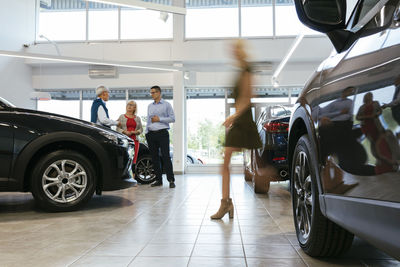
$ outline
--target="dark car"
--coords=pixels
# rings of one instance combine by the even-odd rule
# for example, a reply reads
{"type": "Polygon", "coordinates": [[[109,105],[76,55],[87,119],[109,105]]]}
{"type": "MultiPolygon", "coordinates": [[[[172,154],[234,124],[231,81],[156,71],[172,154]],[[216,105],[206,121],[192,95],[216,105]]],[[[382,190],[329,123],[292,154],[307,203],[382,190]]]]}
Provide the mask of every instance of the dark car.
{"type": "Polygon", "coordinates": [[[104,127],[91,123],[59,115],[26,109],[17,108],[0,97],[0,191],[8,191],[31,192],[39,205],[43,208],[50,211],[69,211],[77,209],[90,200],[94,192],[100,195],[102,191],[116,190],[128,187],[133,184],[129,172],[131,166],[134,147],[133,141],[123,135],[104,127]]]}
{"type": "MultiPolygon", "coordinates": [[[[138,154],[138,158],[136,164],[133,168],[135,171],[135,178],[139,183],[144,184],[148,184],[154,182],[156,177],[155,176],[151,154],[146,144],[140,143],[139,151],[138,154]]],[[[191,155],[187,154],[186,157],[186,164],[204,164],[201,160],[196,158],[191,155]]],[[[171,161],[173,156],[173,151],[171,147],[170,152],[171,161]]],[[[162,166],[162,161],[160,154],[160,161],[162,166]]],[[[163,167],[162,167],[164,173],[163,167]]]]}
{"type": "Polygon", "coordinates": [[[351,1],[347,3],[343,0],[313,1],[295,0],[298,16],[303,23],[316,30],[327,34],[336,50],[320,66],[307,83],[300,95],[290,122],[288,154],[289,158],[294,219],[297,238],[302,249],[311,256],[335,256],[345,251],[351,246],[354,234],[364,239],[395,258],[400,260],[400,150],[399,146],[400,128],[400,15],[399,0],[391,1],[351,1]]]}
{"type": "Polygon", "coordinates": [[[287,147],[288,129],[291,112],[289,108],[282,105],[268,105],[260,115],[256,122],[258,130],[263,146],[259,149],[246,150],[244,158],[245,172],[245,179],[253,182],[254,189],[256,193],[264,193],[268,192],[271,181],[283,181],[289,179],[288,174],[287,147]]]}

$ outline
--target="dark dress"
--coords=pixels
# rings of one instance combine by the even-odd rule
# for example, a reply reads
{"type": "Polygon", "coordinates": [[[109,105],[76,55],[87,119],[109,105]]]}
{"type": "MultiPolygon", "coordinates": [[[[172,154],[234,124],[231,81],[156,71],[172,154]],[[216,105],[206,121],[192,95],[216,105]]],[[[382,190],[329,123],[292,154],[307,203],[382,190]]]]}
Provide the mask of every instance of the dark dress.
{"type": "MultiPolygon", "coordinates": [[[[258,148],[263,147],[258,133],[257,128],[252,118],[251,106],[249,106],[240,116],[236,118],[231,128],[227,131],[226,138],[225,147],[245,148],[250,149],[258,148]]],[[[241,91],[239,87],[241,83],[242,78],[246,72],[250,72],[250,68],[247,67],[242,69],[240,76],[233,90],[232,95],[236,102],[239,97],[241,91]]]]}

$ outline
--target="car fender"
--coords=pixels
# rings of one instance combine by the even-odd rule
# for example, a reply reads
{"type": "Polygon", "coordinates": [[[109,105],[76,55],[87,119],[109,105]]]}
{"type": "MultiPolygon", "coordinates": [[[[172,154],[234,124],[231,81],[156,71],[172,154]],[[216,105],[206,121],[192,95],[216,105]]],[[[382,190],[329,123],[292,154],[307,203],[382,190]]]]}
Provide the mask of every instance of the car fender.
{"type": "Polygon", "coordinates": [[[138,158],[142,156],[143,155],[151,154],[150,153],[149,148],[143,143],[139,143],[139,145],[138,158]]]}
{"type": "Polygon", "coordinates": [[[49,145],[62,142],[72,142],[87,149],[95,155],[97,159],[90,159],[93,163],[93,160],[97,160],[101,169],[99,173],[100,175],[98,181],[102,182],[102,177],[107,177],[110,168],[108,166],[109,162],[107,154],[100,144],[88,136],[82,134],[71,132],[57,132],[53,133],[49,133],[37,138],[25,146],[16,159],[12,171],[10,181],[10,186],[15,185],[19,191],[24,190],[24,181],[26,172],[29,165],[34,158],[36,153],[41,149],[49,145]]]}
{"type": "Polygon", "coordinates": [[[313,164],[314,168],[314,172],[316,175],[316,180],[318,184],[318,189],[320,193],[319,199],[321,211],[325,216],[325,204],[322,196],[323,192],[323,189],[320,177],[320,169],[321,167],[319,163],[320,155],[318,141],[314,124],[313,120],[307,107],[298,104],[290,120],[289,127],[288,158],[289,156],[289,171],[291,172],[293,157],[294,150],[298,140],[302,135],[306,134],[309,136],[312,148],[311,159],[315,164],[313,164]]]}

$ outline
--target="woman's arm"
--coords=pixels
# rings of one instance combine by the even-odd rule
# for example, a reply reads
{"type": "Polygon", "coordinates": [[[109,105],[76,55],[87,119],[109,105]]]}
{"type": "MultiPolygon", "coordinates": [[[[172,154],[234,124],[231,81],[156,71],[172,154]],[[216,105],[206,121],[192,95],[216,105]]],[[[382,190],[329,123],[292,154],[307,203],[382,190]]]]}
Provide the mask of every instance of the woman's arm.
{"type": "Polygon", "coordinates": [[[123,132],[124,130],[124,126],[126,129],[126,124],[123,119],[124,119],[124,118],[123,114],[119,116],[118,120],[120,123],[120,125],[116,127],[116,131],[120,132],[121,133],[125,133],[123,132]]]}

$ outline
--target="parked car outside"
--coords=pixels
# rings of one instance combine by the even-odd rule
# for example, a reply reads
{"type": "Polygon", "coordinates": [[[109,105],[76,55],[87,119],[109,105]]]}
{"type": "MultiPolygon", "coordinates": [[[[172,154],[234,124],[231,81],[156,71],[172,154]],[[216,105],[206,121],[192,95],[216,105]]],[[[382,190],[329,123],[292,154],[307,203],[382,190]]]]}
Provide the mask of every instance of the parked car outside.
{"type": "Polygon", "coordinates": [[[79,208],[91,199],[94,192],[100,195],[102,191],[107,191],[125,188],[133,185],[129,172],[133,158],[134,144],[132,140],[123,135],[108,128],[84,121],[60,115],[20,108],[19,109],[0,97],[0,191],[10,192],[15,191],[32,193],[39,206],[46,210],[53,211],[71,211],[79,208]]]}
{"type": "Polygon", "coordinates": [[[351,246],[354,234],[364,239],[395,258],[400,260],[400,167],[400,150],[399,145],[400,119],[400,13],[399,0],[391,1],[356,1],[332,0],[322,2],[295,0],[296,9],[300,20],[306,25],[313,29],[327,34],[336,50],[318,68],[301,93],[290,121],[288,152],[291,177],[291,191],[293,203],[293,213],[297,238],[302,249],[310,256],[335,256],[345,251],[351,246]]]}
{"type": "Polygon", "coordinates": [[[288,172],[287,149],[288,128],[291,113],[290,108],[282,105],[268,105],[256,121],[257,128],[263,145],[261,148],[257,149],[246,150],[244,158],[245,174],[245,180],[253,182],[254,190],[257,193],[264,193],[268,192],[271,181],[284,181],[289,179],[288,172]]]}

